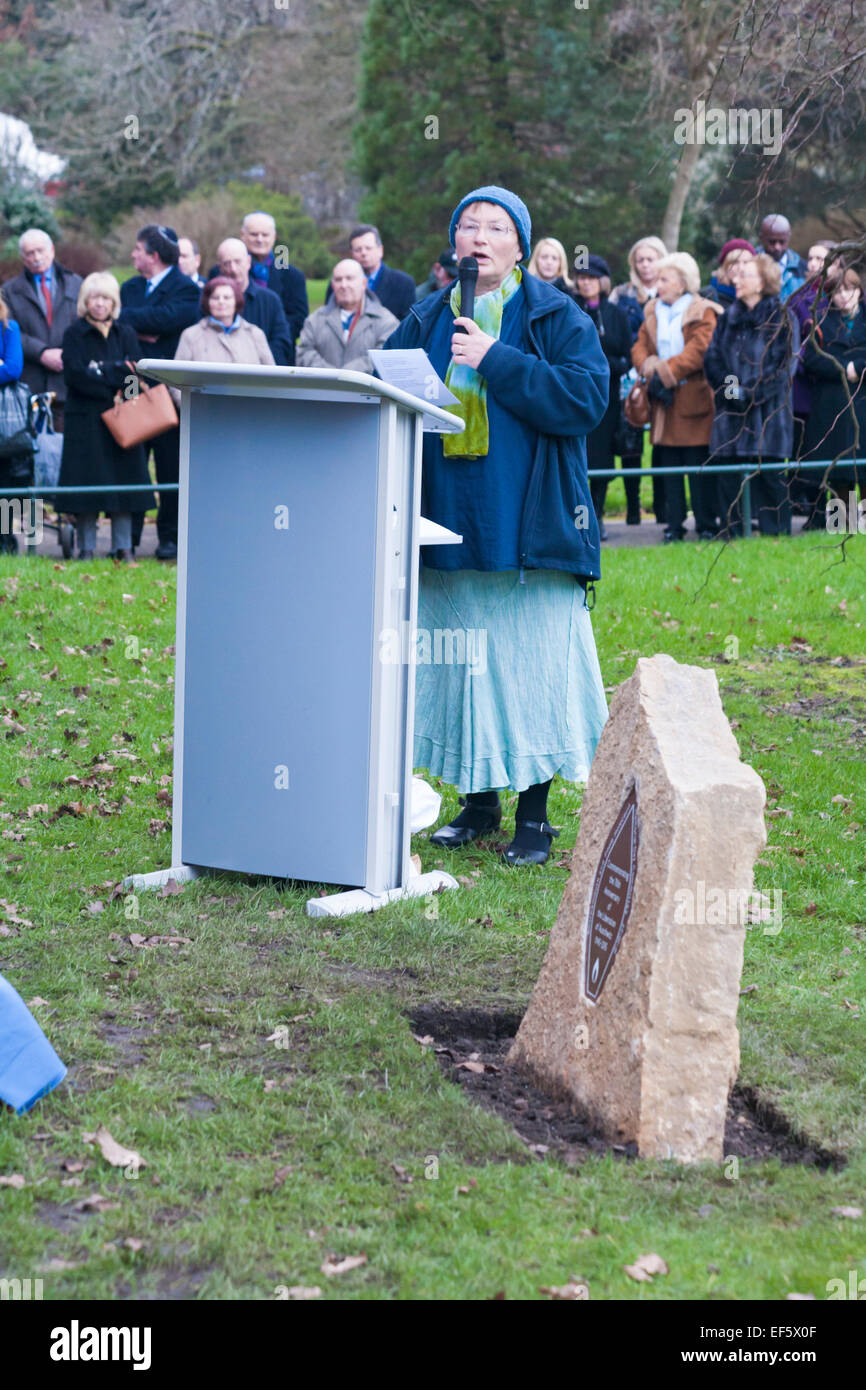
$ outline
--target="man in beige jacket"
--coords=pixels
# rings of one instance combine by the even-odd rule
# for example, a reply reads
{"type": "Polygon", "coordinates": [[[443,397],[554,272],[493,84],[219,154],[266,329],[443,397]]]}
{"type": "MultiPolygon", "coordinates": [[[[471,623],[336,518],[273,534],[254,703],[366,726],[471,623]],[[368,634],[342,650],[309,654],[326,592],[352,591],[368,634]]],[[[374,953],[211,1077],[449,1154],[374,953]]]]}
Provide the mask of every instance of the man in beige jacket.
{"type": "Polygon", "coordinates": [[[353,260],[343,260],[335,266],[332,276],[333,299],[305,319],[296,353],[296,365],[303,367],[335,367],[371,374],[373,369],[368,351],[380,348],[398,325],[396,317],[380,303],[372,292],[367,291],[364,273],[359,263],[353,260]]]}

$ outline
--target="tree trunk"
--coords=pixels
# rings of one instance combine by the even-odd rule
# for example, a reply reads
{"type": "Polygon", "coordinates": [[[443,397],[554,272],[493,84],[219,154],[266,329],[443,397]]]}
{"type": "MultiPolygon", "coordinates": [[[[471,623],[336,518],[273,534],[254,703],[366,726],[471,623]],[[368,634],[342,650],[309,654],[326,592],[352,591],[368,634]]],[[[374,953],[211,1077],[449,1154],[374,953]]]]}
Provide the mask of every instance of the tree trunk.
{"type": "Polygon", "coordinates": [[[698,143],[684,144],[682,156],[677,167],[672,188],[665,211],[662,226],[662,239],[669,253],[677,250],[682,217],[688,195],[697,169],[702,147],[698,143]]]}

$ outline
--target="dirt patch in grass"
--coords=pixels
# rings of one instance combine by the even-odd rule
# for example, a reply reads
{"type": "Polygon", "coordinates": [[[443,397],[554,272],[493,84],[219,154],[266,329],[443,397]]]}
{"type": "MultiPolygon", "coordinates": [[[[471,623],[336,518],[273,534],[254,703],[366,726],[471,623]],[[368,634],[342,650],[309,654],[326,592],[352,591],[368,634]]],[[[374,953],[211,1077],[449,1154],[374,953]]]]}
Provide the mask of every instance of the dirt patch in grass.
{"type": "Polygon", "coordinates": [[[214,1112],[217,1108],[217,1104],[212,1098],[201,1095],[195,1095],[182,1099],[181,1102],[188,1113],[193,1114],[214,1112]]]}
{"type": "Polygon", "coordinates": [[[118,1061],[130,1066],[140,1065],[147,1059],[139,1044],[145,1041],[151,1041],[154,1036],[154,1029],[150,1027],[141,1027],[127,1026],[103,1021],[99,1027],[99,1033],[102,1039],[110,1044],[116,1051],[118,1061]]]}
{"type": "Polygon", "coordinates": [[[394,986],[405,980],[415,980],[419,977],[411,968],[379,969],[364,969],[348,964],[328,962],[325,967],[328,972],[338,976],[348,984],[367,987],[378,986],[394,986]]]}
{"type": "Polygon", "coordinates": [[[858,719],[851,716],[850,710],[863,708],[866,704],[861,697],[854,695],[847,696],[843,699],[820,695],[811,697],[801,697],[780,705],[766,704],[764,712],[768,714],[785,714],[792,717],[807,719],[820,718],[849,723],[858,723],[858,719]]]}
{"type": "Polygon", "coordinates": [[[141,1282],[136,1288],[124,1281],[114,1287],[114,1297],[118,1299],[134,1299],[138,1301],[173,1300],[189,1300],[197,1297],[203,1284],[215,1271],[211,1268],[184,1268],[167,1266],[152,1274],[141,1276],[141,1282]]]}
{"type": "Polygon", "coordinates": [[[42,1200],[37,1203],[36,1212],[39,1221],[55,1230],[62,1232],[75,1231],[85,1226],[92,1217],[93,1213],[88,1211],[75,1211],[73,1203],[61,1204],[46,1200],[42,1200]]]}
{"type": "MultiPolygon", "coordinates": [[[[410,1021],[415,1036],[432,1038],[443,1075],[463,1089],[472,1100],[502,1117],[539,1158],[550,1152],[572,1167],[593,1155],[610,1153],[618,1157],[637,1157],[636,1145],[613,1145],[597,1133],[590,1117],[577,1113],[570,1102],[553,1100],[507,1064],[506,1059],[523,1014],[515,1011],[489,1011],[481,1008],[457,1009],[429,1004],[415,1009],[410,1021]],[[470,1060],[485,1065],[483,1073],[467,1069],[458,1064],[470,1060]]],[[[844,1156],[830,1151],[794,1130],[783,1114],[750,1089],[735,1087],[730,1098],[725,1130],[724,1155],[761,1161],[774,1158],[783,1163],[837,1169],[844,1166],[844,1156]]]]}

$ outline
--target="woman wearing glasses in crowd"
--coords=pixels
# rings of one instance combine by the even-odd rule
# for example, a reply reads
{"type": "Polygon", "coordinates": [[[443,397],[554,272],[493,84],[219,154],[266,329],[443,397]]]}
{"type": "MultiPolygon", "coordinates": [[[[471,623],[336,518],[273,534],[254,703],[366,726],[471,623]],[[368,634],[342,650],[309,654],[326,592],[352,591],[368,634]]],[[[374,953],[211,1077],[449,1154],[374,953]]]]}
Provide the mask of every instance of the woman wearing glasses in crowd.
{"type": "Polygon", "coordinates": [[[420,583],[418,630],[484,633],[485,663],[416,666],[415,763],[459,788],[463,811],[430,837],[434,844],[456,849],[498,828],[502,818],[499,790],[518,791],[514,836],[504,854],[507,865],[544,863],[557,830],[547,820],[547,799],[552,778],[585,781],[607,712],[585,590],[599,575],[599,537],[587,479],[585,436],[601,421],[608,404],[608,368],[593,324],[570,298],[522,269],[530,248],[530,214],[520,198],[503,187],[478,188],[462,199],[451,218],[450,235],[458,260],[471,255],[479,264],[474,319],[461,316],[460,285],[415,304],[385,348],[423,348],[460,403],[452,409],[465,421],[464,434],[424,436],[422,514],[464,536],[462,546],[424,547],[420,583]]]}

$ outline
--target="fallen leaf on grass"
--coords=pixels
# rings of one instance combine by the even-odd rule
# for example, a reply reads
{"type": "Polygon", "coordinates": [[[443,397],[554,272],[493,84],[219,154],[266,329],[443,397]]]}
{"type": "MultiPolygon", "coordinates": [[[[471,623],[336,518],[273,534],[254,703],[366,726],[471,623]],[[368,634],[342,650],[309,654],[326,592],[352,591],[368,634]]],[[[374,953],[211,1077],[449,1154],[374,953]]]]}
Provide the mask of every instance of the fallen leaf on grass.
{"type": "Polygon", "coordinates": [[[367,1264],[367,1254],[360,1254],[356,1256],[341,1257],[337,1255],[329,1255],[321,1267],[321,1272],[329,1277],[337,1276],[367,1264]]]}
{"type": "Polygon", "coordinates": [[[456,1188],[456,1192],[462,1195],[466,1195],[470,1193],[472,1189],[478,1187],[478,1178],[471,1177],[466,1185],[461,1185],[456,1188]]]}
{"type": "Polygon", "coordinates": [[[432,1035],[425,1035],[421,1036],[413,1034],[413,1039],[423,1048],[431,1047],[435,1041],[432,1035]]]}
{"type": "Polygon", "coordinates": [[[276,1170],[274,1177],[274,1187],[281,1185],[290,1174],[294,1171],[292,1165],[285,1165],[276,1170]]]}
{"type": "Polygon", "coordinates": [[[411,1184],[414,1180],[405,1167],[396,1161],[392,1161],[391,1167],[399,1181],[406,1184],[411,1184]]]}
{"type": "Polygon", "coordinates": [[[46,1263],[38,1267],[40,1273],[57,1273],[71,1271],[79,1268],[80,1264],[77,1262],[68,1261],[58,1257],[54,1257],[46,1263]]]}
{"type": "Polygon", "coordinates": [[[33,925],[32,921],[19,915],[17,903],[8,901],[4,899],[0,899],[0,913],[7,922],[12,925],[18,925],[30,927],[33,925]]]}
{"type": "Polygon", "coordinates": [[[27,1002],[28,1008],[32,1008],[49,1005],[49,1001],[39,996],[37,996],[27,1002]]]}
{"type": "Polygon", "coordinates": [[[157,896],[163,898],[173,895],[179,894],[183,892],[183,887],[179,884],[173,878],[169,878],[165,884],[159,891],[157,896]]]}
{"type": "Polygon", "coordinates": [[[146,937],[139,933],[130,933],[128,939],[131,945],[137,949],[146,949],[161,945],[167,945],[174,947],[185,944],[192,944],[192,939],[183,936],[165,935],[152,935],[146,937]]]}
{"type": "Polygon", "coordinates": [[[589,1299],[589,1286],[584,1282],[573,1279],[564,1285],[560,1286],[541,1286],[538,1291],[553,1300],[572,1301],[589,1299]]]}
{"type": "Polygon", "coordinates": [[[96,915],[104,911],[104,903],[100,900],[90,900],[86,906],[88,912],[92,915],[96,915]]]}
{"type": "Polygon", "coordinates": [[[845,810],[850,809],[853,805],[853,800],[850,798],[841,794],[836,794],[831,799],[831,804],[835,804],[842,805],[845,810]]]}
{"type": "Polygon", "coordinates": [[[95,1193],[82,1199],[74,1204],[74,1211],[88,1212],[90,1211],[101,1212],[119,1208],[119,1203],[112,1202],[100,1193],[95,1193]]]}
{"type": "Polygon", "coordinates": [[[320,1297],[322,1293],[321,1287],[317,1286],[282,1286],[285,1290],[285,1295],[288,1300],[293,1301],[307,1301],[320,1297]]]}
{"type": "Polygon", "coordinates": [[[665,1275],[670,1272],[665,1261],[657,1253],[649,1253],[638,1257],[633,1265],[627,1265],[623,1267],[628,1276],[637,1282],[653,1282],[653,1275],[665,1275]]]}
{"type": "Polygon", "coordinates": [[[123,1246],[134,1252],[140,1251],[143,1247],[144,1242],[140,1238],[128,1237],[123,1240],[123,1246]]]}
{"type": "Polygon", "coordinates": [[[856,1206],[838,1206],[831,1208],[831,1214],[839,1218],[860,1219],[863,1215],[863,1208],[856,1206]]]}
{"type": "Polygon", "coordinates": [[[26,1184],[25,1178],[20,1174],[12,1174],[7,1176],[0,1176],[0,1186],[6,1186],[17,1189],[23,1188],[26,1184]]]}
{"type": "Polygon", "coordinates": [[[473,1060],[455,1062],[455,1069],[464,1069],[473,1073],[481,1074],[486,1073],[499,1073],[502,1069],[492,1063],[473,1060]]]}
{"type": "Polygon", "coordinates": [[[83,1141],[88,1144],[97,1143],[104,1159],[113,1166],[124,1167],[131,1166],[135,1169],[146,1166],[145,1160],[135,1151],[126,1148],[117,1142],[106,1128],[101,1127],[95,1132],[82,1134],[83,1141]]]}
{"type": "Polygon", "coordinates": [[[281,909],[271,910],[266,913],[267,917],[272,920],[278,920],[286,915],[286,909],[280,908],[281,909]]]}

